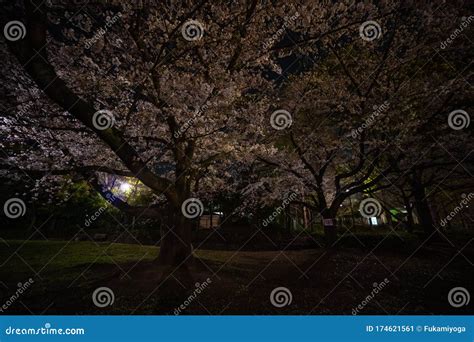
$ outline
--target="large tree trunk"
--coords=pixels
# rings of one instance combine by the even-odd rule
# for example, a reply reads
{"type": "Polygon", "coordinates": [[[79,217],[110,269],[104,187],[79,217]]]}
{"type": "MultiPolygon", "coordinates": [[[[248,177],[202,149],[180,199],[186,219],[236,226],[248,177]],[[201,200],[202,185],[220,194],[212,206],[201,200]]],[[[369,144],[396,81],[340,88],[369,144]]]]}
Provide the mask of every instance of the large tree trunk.
{"type": "Polygon", "coordinates": [[[425,188],[421,185],[418,184],[414,186],[415,208],[419,218],[421,224],[426,235],[432,235],[435,231],[434,223],[432,217],[431,212],[426,196],[425,188]]]}
{"type": "Polygon", "coordinates": [[[285,208],[284,215],[284,234],[289,236],[290,235],[291,235],[292,228],[291,223],[292,225],[291,218],[291,206],[287,206],[289,207],[285,208]]]}
{"type": "Polygon", "coordinates": [[[326,246],[329,247],[333,247],[337,239],[337,228],[336,217],[335,213],[332,212],[332,210],[326,209],[322,211],[323,223],[324,231],[326,246]]]}
{"type": "Polygon", "coordinates": [[[403,201],[405,208],[407,211],[407,213],[406,222],[404,222],[406,226],[407,231],[410,233],[412,233],[414,229],[413,210],[412,205],[410,202],[410,201],[409,197],[405,196],[403,196],[403,201]]]}
{"type": "Polygon", "coordinates": [[[413,209],[410,203],[408,201],[408,205],[406,206],[407,212],[407,230],[409,233],[413,233],[414,229],[414,224],[415,226],[413,215],[413,209]]]}
{"type": "Polygon", "coordinates": [[[156,261],[157,267],[159,274],[159,287],[160,295],[167,298],[168,303],[173,303],[172,306],[178,307],[194,288],[195,281],[194,276],[194,260],[192,252],[192,221],[183,216],[180,208],[173,207],[170,205],[164,218],[161,227],[161,239],[159,255],[156,261]]]}
{"type": "Polygon", "coordinates": [[[192,246],[192,221],[183,216],[180,209],[176,208],[170,208],[168,217],[166,217],[162,225],[161,234],[160,253],[159,251],[158,263],[163,265],[187,268],[193,261],[192,246]]]}

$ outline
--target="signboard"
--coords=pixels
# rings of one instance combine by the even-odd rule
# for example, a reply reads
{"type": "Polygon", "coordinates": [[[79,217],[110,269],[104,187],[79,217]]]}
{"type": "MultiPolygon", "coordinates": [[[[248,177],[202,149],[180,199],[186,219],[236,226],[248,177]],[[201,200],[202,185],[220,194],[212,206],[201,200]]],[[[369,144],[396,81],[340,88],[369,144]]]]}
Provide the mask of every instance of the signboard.
{"type": "Polygon", "coordinates": [[[334,226],[334,220],[332,219],[323,219],[323,225],[326,226],[334,226]]]}

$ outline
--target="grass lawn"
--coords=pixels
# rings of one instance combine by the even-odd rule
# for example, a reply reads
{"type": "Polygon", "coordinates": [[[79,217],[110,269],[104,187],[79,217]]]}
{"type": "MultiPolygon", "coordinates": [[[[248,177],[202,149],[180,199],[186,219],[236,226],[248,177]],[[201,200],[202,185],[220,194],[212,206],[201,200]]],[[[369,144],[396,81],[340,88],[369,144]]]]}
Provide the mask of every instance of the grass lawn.
{"type": "Polygon", "coordinates": [[[390,283],[365,306],[360,314],[461,314],[469,312],[470,307],[455,309],[447,303],[447,294],[453,286],[472,287],[474,248],[471,240],[463,240],[464,248],[460,254],[458,249],[442,246],[418,247],[412,241],[406,249],[395,246],[391,248],[360,248],[348,247],[330,251],[322,249],[283,251],[238,251],[198,250],[193,272],[182,277],[179,272],[169,274],[163,283],[162,270],[153,261],[158,254],[158,247],[129,244],[82,242],[0,240],[0,297],[4,304],[16,290],[19,282],[23,283],[31,277],[35,283],[9,306],[4,313],[67,314],[173,314],[174,309],[184,302],[195,289],[195,283],[201,283],[210,277],[212,284],[187,306],[184,314],[348,314],[370,294],[375,284],[387,278],[390,283]],[[94,307],[91,298],[92,292],[103,285],[114,290],[115,298],[113,305],[103,308],[94,307]],[[275,308],[269,301],[270,292],[279,285],[290,289],[293,297],[292,304],[282,308],[275,308]]]}
{"type": "Polygon", "coordinates": [[[110,265],[126,263],[141,260],[150,260],[156,257],[158,249],[156,247],[127,244],[84,242],[46,241],[34,241],[4,240],[0,252],[1,275],[8,273],[8,281],[20,281],[26,278],[38,276],[47,281],[58,281],[60,277],[65,281],[72,280],[92,265],[110,265]]]}

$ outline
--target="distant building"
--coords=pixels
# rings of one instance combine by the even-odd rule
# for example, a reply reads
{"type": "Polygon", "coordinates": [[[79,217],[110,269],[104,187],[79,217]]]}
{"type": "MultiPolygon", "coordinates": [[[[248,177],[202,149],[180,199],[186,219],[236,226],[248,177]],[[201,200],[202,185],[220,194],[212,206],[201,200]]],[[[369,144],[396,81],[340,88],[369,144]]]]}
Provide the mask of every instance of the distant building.
{"type": "Polygon", "coordinates": [[[215,212],[211,214],[205,214],[200,217],[199,225],[199,229],[215,229],[219,227],[221,223],[222,213],[220,212],[215,212]]]}

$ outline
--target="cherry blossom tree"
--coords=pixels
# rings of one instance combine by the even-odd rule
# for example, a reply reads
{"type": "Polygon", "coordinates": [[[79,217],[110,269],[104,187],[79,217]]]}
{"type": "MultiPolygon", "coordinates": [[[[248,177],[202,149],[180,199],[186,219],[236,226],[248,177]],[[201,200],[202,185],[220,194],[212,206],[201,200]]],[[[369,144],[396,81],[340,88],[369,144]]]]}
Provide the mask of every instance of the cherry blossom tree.
{"type": "MultiPolygon", "coordinates": [[[[314,47],[315,51],[309,66],[283,84],[278,106],[287,112],[276,113],[282,122],[277,133],[269,131],[268,135],[274,134],[275,150],[259,157],[261,161],[278,169],[286,181],[304,189],[301,200],[295,202],[311,208],[322,216],[328,243],[334,242],[336,229],[335,219],[339,209],[347,198],[357,193],[373,194],[394,185],[408,174],[417,175],[423,164],[448,163],[449,154],[454,154],[461,160],[459,148],[467,138],[466,132],[451,130],[448,125],[448,114],[456,108],[469,109],[472,105],[464,97],[465,80],[473,76],[467,69],[465,44],[470,43],[462,37],[447,51],[439,51],[447,31],[455,29],[463,19],[464,9],[454,4],[447,16],[436,16],[437,5],[419,7],[415,4],[403,3],[377,7],[379,20],[363,23],[358,32],[350,29],[328,34],[314,47]],[[435,153],[427,153],[434,143],[432,137],[437,137],[435,153]]],[[[433,231],[433,222],[429,217],[425,186],[420,179],[415,186],[416,207],[427,232],[433,231]]],[[[381,203],[376,203],[378,213],[382,208],[381,203]]]]}
{"type": "Polygon", "coordinates": [[[222,190],[236,189],[241,185],[235,184],[240,168],[247,169],[258,159],[285,171],[278,177],[270,177],[276,186],[271,189],[277,195],[304,186],[301,201],[318,209],[325,218],[333,219],[342,200],[357,192],[380,186],[403,153],[381,153],[395,142],[386,145],[391,133],[409,134],[397,115],[408,113],[406,96],[416,97],[415,89],[404,86],[424,56],[429,56],[435,43],[439,43],[440,29],[450,18],[439,21],[433,16],[434,6],[425,4],[419,11],[414,4],[345,1],[330,5],[324,1],[299,0],[289,3],[252,0],[222,4],[208,1],[160,2],[73,2],[32,0],[7,5],[1,17],[6,40],[1,42],[5,81],[2,87],[9,95],[4,101],[5,114],[1,117],[2,146],[9,154],[1,163],[10,175],[25,174],[40,176],[43,188],[61,180],[64,175],[81,177],[106,198],[110,198],[110,191],[103,182],[105,174],[138,179],[155,197],[149,205],[138,207],[119,199],[110,202],[121,210],[137,215],[159,217],[164,220],[159,260],[166,265],[183,265],[192,259],[191,220],[202,212],[202,201],[222,190]],[[376,107],[383,107],[387,100],[390,108],[368,129],[357,131],[376,107]],[[294,124],[282,131],[272,112],[279,109],[288,110],[294,124]]]}
{"type": "MultiPolygon", "coordinates": [[[[2,49],[8,80],[5,86],[12,96],[9,100],[14,109],[2,119],[2,130],[8,134],[8,140],[2,143],[11,153],[3,165],[7,170],[33,174],[46,173],[49,178],[66,174],[81,175],[106,197],[109,191],[100,182],[100,173],[136,178],[166,203],[165,207],[152,205],[138,209],[118,200],[112,203],[121,209],[136,214],[167,217],[161,243],[160,260],[166,264],[181,264],[191,258],[190,219],[183,214],[183,203],[189,203],[200,212],[201,201],[187,201],[199,191],[210,192],[227,184],[228,169],[249,149],[241,135],[252,122],[251,115],[263,115],[271,99],[254,94],[267,94],[266,89],[272,87],[272,80],[264,77],[272,63],[262,48],[284,24],[285,29],[301,24],[285,22],[286,15],[306,8],[316,12],[321,5],[313,5],[308,1],[276,6],[256,1],[220,5],[205,1],[191,1],[171,6],[167,3],[125,4],[118,1],[102,3],[24,1],[24,4],[9,4],[2,19],[10,53],[2,49]]],[[[313,29],[311,15],[305,14],[306,33],[317,37],[321,29],[313,29]]]]}

